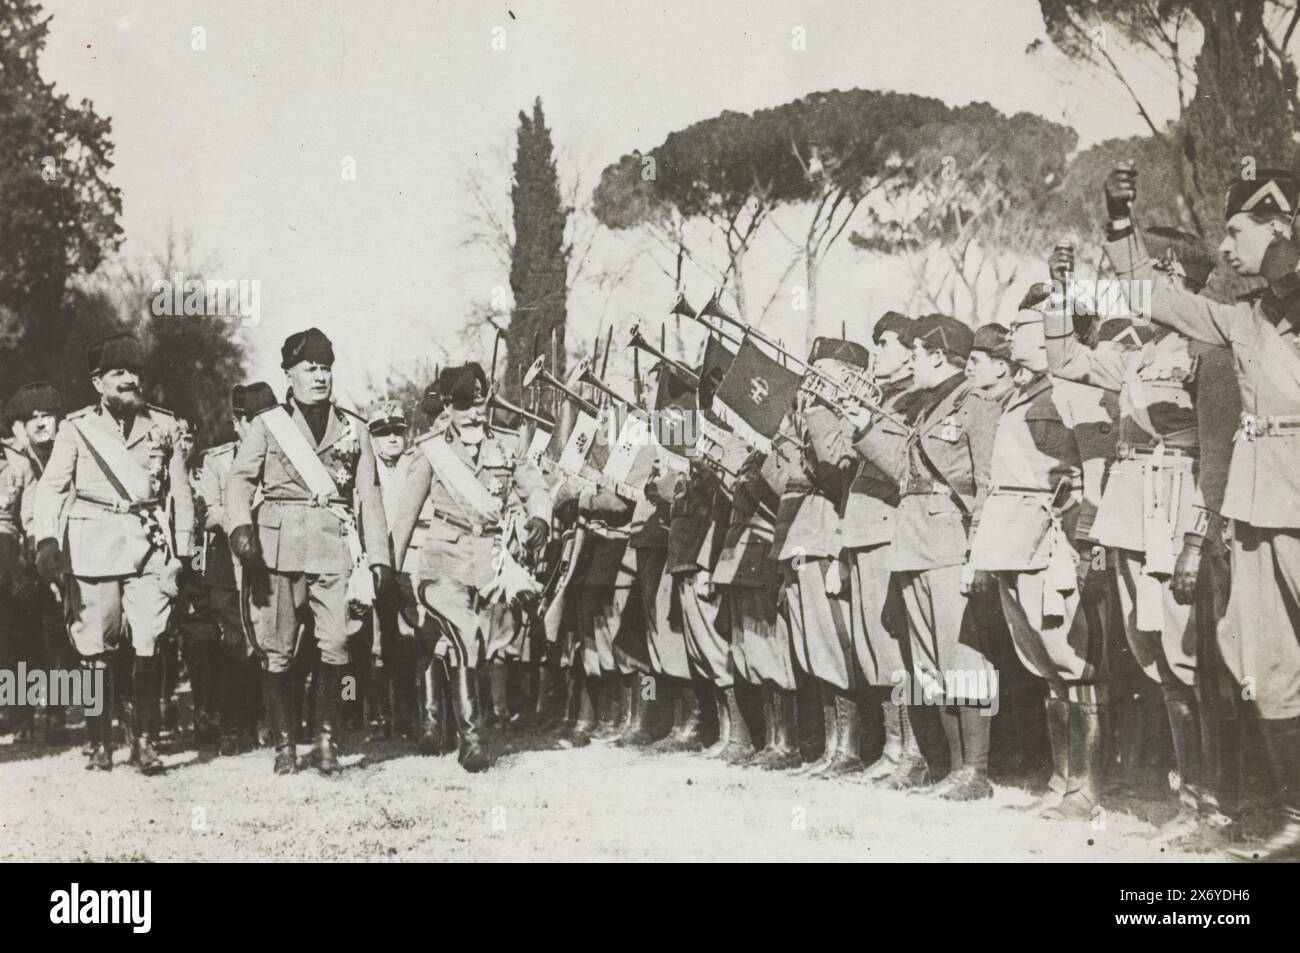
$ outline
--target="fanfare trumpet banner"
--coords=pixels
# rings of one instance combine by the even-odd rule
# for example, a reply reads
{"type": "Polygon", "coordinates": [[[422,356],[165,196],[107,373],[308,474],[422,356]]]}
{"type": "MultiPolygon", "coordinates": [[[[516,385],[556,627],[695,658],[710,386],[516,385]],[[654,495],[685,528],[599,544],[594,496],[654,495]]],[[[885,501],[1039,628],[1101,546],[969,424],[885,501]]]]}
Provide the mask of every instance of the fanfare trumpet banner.
{"type": "Polygon", "coordinates": [[[772,440],[787,412],[793,404],[799,389],[800,376],[763,352],[748,333],[713,395],[713,408],[722,420],[752,446],[770,453],[772,440]]]}

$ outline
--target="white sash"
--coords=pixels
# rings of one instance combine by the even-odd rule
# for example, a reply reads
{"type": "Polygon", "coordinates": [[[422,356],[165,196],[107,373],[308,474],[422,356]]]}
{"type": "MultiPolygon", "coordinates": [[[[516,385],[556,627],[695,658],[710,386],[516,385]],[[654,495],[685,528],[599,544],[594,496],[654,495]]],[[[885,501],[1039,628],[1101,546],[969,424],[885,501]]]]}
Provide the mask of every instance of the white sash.
{"type": "Polygon", "coordinates": [[[332,498],[339,499],[340,493],[333,479],[302,431],[294,422],[283,406],[277,405],[259,415],[290,463],[306,483],[307,488],[322,504],[332,498]]]}
{"type": "Polygon", "coordinates": [[[430,464],[434,474],[443,484],[466,502],[476,513],[481,521],[489,523],[499,523],[502,516],[501,502],[482,485],[474,473],[465,462],[439,434],[419,442],[419,446],[430,464]]]}
{"type": "MultiPolygon", "coordinates": [[[[82,427],[80,421],[72,421],[74,428],[84,441],[92,447],[95,452],[130,496],[132,502],[139,502],[151,496],[151,485],[149,475],[142,465],[131,455],[127,447],[121,441],[110,439],[110,435],[94,426],[82,427]]],[[[152,426],[152,422],[146,417],[139,417],[136,425],[145,424],[152,426]]]]}

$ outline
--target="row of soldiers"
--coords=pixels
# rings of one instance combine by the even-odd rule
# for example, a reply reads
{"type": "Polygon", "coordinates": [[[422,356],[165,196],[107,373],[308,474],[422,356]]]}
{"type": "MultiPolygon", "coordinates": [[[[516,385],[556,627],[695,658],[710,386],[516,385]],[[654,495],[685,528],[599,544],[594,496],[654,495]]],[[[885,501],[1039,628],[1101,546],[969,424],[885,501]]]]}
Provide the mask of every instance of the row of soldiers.
{"type": "MultiPolygon", "coordinates": [[[[364,656],[374,710],[390,709],[429,755],[455,750],[466,771],[487,769],[483,723],[556,722],[572,744],[598,739],[660,751],[703,750],[729,763],[856,781],[958,801],[988,799],[992,714],[1006,701],[1013,749],[1045,727],[1051,762],[1046,792],[1026,809],[1050,819],[1089,819],[1099,811],[1106,736],[1135,730],[1119,672],[1124,658],[1162,693],[1179,778],[1179,812],[1155,837],[1182,846],[1225,847],[1240,837],[1239,756],[1247,723],[1260,731],[1281,822],[1268,844],[1230,849],[1243,858],[1297,859],[1300,840],[1300,249],[1293,231],[1300,186],[1288,172],[1264,172],[1229,191],[1223,253],[1234,272],[1267,282],[1246,301],[1220,305],[1202,294],[1215,263],[1197,238],[1172,229],[1135,227],[1136,172],[1122,167],[1106,179],[1106,254],[1117,276],[1150,289],[1141,313],[1089,315],[1070,296],[1074,252],[1062,245],[1008,322],[971,329],[951,316],[885,314],[862,343],[819,338],[797,400],[768,440],[731,436],[748,450],[734,469],[706,453],[663,452],[641,487],[604,479],[597,465],[548,460],[494,420],[494,384],[476,363],[446,369],[426,395],[432,427],[410,446],[404,413],[387,401],[363,419],[332,401],[333,345],[316,328],[290,336],[281,351],[289,391],[281,402],[264,382],[237,388],[231,399],[239,440],[206,453],[195,496],[176,419],[141,400],[139,344],[121,335],[91,348],[90,374],[101,401],[64,418],[47,452],[33,438],[58,407],[29,408],[33,387],[13,398],[26,440],[5,452],[37,574],[56,596],[81,664],[112,673],[121,647],[132,648],[131,758],[148,774],[163,768],[155,746],[162,689],[155,655],[195,553],[201,551],[207,603],[227,649],[210,665],[229,699],[226,734],[248,738],[261,712],[280,774],[296,770],[301,707],[313,701],[310,761],[324,773],[336,772],[340,706],[364,656]],[[307,650],[312,653],[310,696],[302,692],[307,650]],[[1037,686],[1043,714],[1024,711],[1037,686]],[[850,385],[870,377],[869,396],[850,385]]],[[[91,768],[112,766],[112,708],[89,720],[91,768]]],[[[708,418],[717,381],[695,372],[696,406],[708,418]]]]}

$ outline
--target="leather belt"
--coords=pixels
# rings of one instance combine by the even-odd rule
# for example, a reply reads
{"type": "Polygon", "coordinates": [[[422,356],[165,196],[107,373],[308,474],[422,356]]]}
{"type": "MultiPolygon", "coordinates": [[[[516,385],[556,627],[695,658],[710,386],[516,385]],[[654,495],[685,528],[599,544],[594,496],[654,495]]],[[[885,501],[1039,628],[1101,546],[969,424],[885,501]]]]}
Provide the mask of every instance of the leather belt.
{"type": "MultiPolygon", "coordinates": [[[[1118,441],[1116,448],[1116,458],[1121,459],[1130,459],[1154,456],[1161,447],[1160,445],[1143,446],[1131,444],[1125,441],[1118,441]]],[[[1185,449],[1163,445],[1162,455],[1168,457],[1193,458],[1198,455],[1185,449]]]]}
{"type": "Polygon", "coordinates": [[[323,500],[316,497],[265,496],[263,501],[292,505],[317,506],[321,507],[338,505],[349,506],[349,502],[341,498],[331,497],[323,500]]]}
{"type": "Polygon", "coordinates": [[[461,518],[457,515],[434,507],[430,507],[430,515],[436,519],[464,532],[470,533],[475,536],[489,535],[499,530],[499,524],[491,524],[475,523],[461,518]]]}
{"type": "Polygon", "coordinates": [[[1242,413],[1238,436],[1247,441],[1262,437],[1292,436],[1300,435],[1300,415],[1259,415],[1248,413],[1242,413]]]}
{"type": "Polygon", "coordinates": [[[161,505],[161,501],[156,499],[129,501],[120,497],[109,498],[92,495],[77,491],[74,497],[78,500],[90,503],[119,514],[137,513],[161,505]]]}

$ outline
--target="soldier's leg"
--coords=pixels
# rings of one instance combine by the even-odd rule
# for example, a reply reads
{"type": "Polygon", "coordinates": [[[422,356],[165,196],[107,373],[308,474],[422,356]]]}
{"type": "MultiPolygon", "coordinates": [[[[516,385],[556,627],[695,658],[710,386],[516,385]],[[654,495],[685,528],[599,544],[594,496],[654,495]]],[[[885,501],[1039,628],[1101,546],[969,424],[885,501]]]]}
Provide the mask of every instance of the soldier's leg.
{"type": "Polygon", "coordinates": [[[449,687],[445,658],[436,651],[444,630],[436,617],[430,613],[425,613],[416,632],[416,668],[421,674],[420,682],[422,715],[421,729],[417,746],[420,754],[438,756],[455,749],[455,742],[449,738],[449,719],[447,714],[449,687]]]}
{"type": "Polygon", "coordinates": [[[480,722],[477,694],[472,684],[473,668],[477,663],[481,645],[475,592],[456,580],[438,580],[421,580],[417,587],[418,598],[427,611],[439,617],[447,651],[449,695],[459,742],[458,761],[467,772],[478,772],[488,769],[492,763],[481,745],[479,736],[480,722]]]}
{"type": "Polygon", "coordinates": [[[64,606],[69,636],[83,667],[104,680],[104,693],[98,705],[90,700],[83,706],[89,740],[87,769],[110,770],[112,766],[114,704],[115,700],[116,657],[126,639],[126,626],[122,603],[122,588],[120,579],[93,579],[70,577],[64,591],[64,606]]]}
{"type": "Polygon", "coordinates": [[[347,600],[347,575],[340,573],[307,575],[307,596],[320,654],[320,662],[316,674],[316,689],[317,719],[312,755],[313,764],[322,774],[333,774],[341,769],[337,754],[337,741],[342,735],[341,711],[344,698],[344,680],[350,669],[351,658],[348,637],[347,600]]]}
{"type": "MultiPolygon", "coordinates": [[[[35,601],[41,640],[41,652],[45,668],[51,671],[75,668],[75,654],[70,643],[62,608],[49,589],[42,585],[37,591],[35,601]]],[[[68,707],[61,705],[52,705],[47,708],[46,743],[53,745],[64,744],[68,739],[66,720],[68,707]]]]}
{"type": "Polygon", "coordinates": [[[290,774],[296,770],[296,739],[299,728],[294,684],[300,677],[294,669],[299,637],[300,617],[307,603],[307,583],[303,574],[262,570],[250,573],[246,583],[249,587],[248,609],[253,635],[263,671],[263,698],[275,757],[273,769],[276,774],[290,774]]]}
{"type": "Polygon", "coordinates": [[[162,554],[155,554],[140,575],[125,577],[122,586],[122,604],[135,657],[133,673],[133,696],[134,758],[143,774],[160,774],[165,768],[155,748],[160,725],[163,696],[163,660],[160,654],[167,649],[164,639],[174,598],[163,591],[161,574],[163,559],[162,554]]]}
{"type": "Polygon", "coordinates": [[[1235,529],[1232,590],[1224,636],[1239,640],[1233,675],[1256,690],[1255,704],[1261,720],[1266,750],[1280,804],[1279,826],[1268,842],[1233,849],[1230,854],[1241,860],[1300,861],[1300,531],[1261,530],[1237,522],[1235,529]]]}
{"type": "Polygon", "coordinates": [[[225,669],[220,651],[220,630],[208,589],[200,579],[190,579],[184,585],[180,604],[174,614],[176,634],[179,638],[189,679],[195,741],[200,745],[217,743],[220,738],[220,714],[225,669]]]}
{"type": "Polygon", "coordinates": [[[904,670],[898,634],[906,638],[906,620],[900,603],[897,588],[891,585],[892,575],[888,566],[889,546],[879,546],[847,551],[844,556],[849,578],[850,634],[859,672],[862,678],[860,694],[868,710],[864,712],[865,718],[880,725],[878,733],[883,736],[879,756],[862,772],[861,781],[870,783],[882,780],[892,774],[902,755],[902,731],[899,706],[891,701],[895,674],[904,670]]]}

